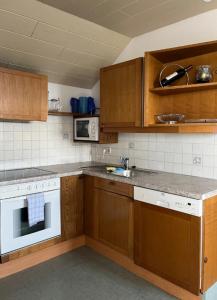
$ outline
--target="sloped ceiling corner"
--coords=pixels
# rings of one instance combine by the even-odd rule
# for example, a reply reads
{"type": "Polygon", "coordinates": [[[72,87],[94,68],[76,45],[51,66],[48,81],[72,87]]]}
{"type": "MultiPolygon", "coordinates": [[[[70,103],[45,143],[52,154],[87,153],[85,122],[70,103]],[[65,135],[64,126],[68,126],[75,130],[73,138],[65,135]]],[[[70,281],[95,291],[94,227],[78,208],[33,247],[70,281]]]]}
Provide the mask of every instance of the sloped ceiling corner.
{"type": "Polygon", "coordinates": [[[49,81],[84,88],[92,88],[99,76],[99,68],[107,65],[112,64],[129,42],[130,38],[78,17],[49,6],[35,0],[0,0],[0,63],[1,65],[48,75],[49,81]]]}

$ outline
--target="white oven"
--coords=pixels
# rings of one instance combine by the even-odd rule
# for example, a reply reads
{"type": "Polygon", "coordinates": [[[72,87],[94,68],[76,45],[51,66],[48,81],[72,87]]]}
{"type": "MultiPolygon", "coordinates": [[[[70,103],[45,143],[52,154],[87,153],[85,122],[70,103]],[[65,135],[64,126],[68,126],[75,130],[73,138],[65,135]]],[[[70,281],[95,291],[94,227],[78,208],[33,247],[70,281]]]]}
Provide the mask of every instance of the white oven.
{"type": "Polygon", "coordinates": [[[75,118],[74,121],[74,140],[77,141],[99,141],[99,117],[88,117],[86,118],[75,118]]]}
{"type": "Polygon", "coordinates": [[[46,180],[5,186],[0,186],[0,244],[1,254],[3,254],[14,251],[21,248],[52,238],[61,234],[60,209],[60,178],[54,178],[46,180]],[[44,220],[31,227],[29,225],[28,219],[27,196],[29,194],[35,194],[38,193],[44,193],[44,220]]]}

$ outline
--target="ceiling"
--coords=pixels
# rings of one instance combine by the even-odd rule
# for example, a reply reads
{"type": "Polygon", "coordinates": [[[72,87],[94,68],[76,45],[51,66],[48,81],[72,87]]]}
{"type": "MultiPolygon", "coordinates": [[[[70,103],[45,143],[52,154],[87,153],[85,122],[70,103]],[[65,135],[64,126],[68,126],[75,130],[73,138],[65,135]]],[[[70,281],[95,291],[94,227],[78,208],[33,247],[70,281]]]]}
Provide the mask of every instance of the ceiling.
{"type": "Polygon", "coordinates": [[[130,41],[130,38],[96,24],[42,3],[35,0],[0,0],[0,65],[38,73],[47,74],[50,82],[55,82],[85,88],[92,88],[99,76],[99,68],[113,63],[118,56],[130,41]]]}
{"type": "Polygon", "coordinates": [[[93,22],[130,37],[133,37],[173,23],[209,10],[217,8],[217,0],[212,0],[211,2],[207,3],[201,0],[90,0],[39,0],[42,2],[58,8],[93,22]]]}

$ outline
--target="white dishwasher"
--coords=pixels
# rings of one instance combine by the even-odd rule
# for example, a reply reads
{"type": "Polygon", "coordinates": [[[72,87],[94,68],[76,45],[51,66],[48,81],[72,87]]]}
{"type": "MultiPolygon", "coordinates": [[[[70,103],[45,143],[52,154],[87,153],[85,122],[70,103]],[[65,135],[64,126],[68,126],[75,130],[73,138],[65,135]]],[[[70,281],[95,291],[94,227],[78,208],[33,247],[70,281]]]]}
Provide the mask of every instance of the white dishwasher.
{"type": "Polygon", "coordinates": [[[157,191],[143,188],[134,186],[134,199],[142,202],[147,203],[154,205],[164,207],[173,210],[196,216],[201,217],[203,208],[202,204],[203,204],[202,200],[198,200],[186,197],[176,195],[157,191]]]}
{"type": "Polygon", "coordinates": [[[136,264],[196,294],[199,294],[201,285],[201,275],[202,249],[201,245],[202,237],[202,225],[203,201],[194,199],[138,187],[134,187],[134,260],[136,264]]]}

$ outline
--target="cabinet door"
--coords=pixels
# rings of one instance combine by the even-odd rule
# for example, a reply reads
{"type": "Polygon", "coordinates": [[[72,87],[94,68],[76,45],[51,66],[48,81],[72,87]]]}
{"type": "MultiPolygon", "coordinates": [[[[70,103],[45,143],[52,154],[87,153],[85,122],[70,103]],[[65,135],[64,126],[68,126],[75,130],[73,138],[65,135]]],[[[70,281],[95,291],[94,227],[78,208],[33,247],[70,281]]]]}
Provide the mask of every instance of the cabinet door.
{"type": "Polygon", "coordinates": [[[203,247],[202,272],[203,270],[202,279],[202,291],[204,292],[210,288],[217,280],[217,196],[212,197],[203,202],[204,207],[203,228],[203,247]]]}
{"type": "Polygon", "coordinates": [[[0,69],[0,91],[1,89],[0,98],[0,119],[21,120],[33,120],[46,121],[48,112],[48,84],[47,77],[19,71],[1,68],[0,69]]]}
{"type": "Polygon", "coordinates": [[[135,201],[134,214],[134,236],[135,234],[134,255],[135,263],[186,289],[196,294],[199,294],[200,284],[200,226],[201,220],[200,218],[177,212],[167,209],[135,201]]]}
{"type": "Polygon", "coordinates": [[[142,58],[138,58],[133,60],[118,64],[107,67],[101,69],[100,78],[100,86],[101,126],[104,127],[116,128],[121,127],[142,127],[142,68],[143,62],[142,58]]]}
{"type": "Polygon", "coordinates": [[[98,200],[96,196],[95,195],[94,182],[95,178],[91,176],[85,176],[84,183],[84,218],[85,234],[90,237],[96,239],[98,239],[98,221],[99,217],[98,210],[98,200]]]}
{"type": "Polygon", "coordinates": [[[69,176],[67,177],[61,177],[61,210],[62,232],[62,239],[67,240],[72,238],[83,234],[83,176],[69,176]]]}
{"type": "Polygon", "coordinates": [[[132,215],[133,215],[132,208],[133,208],[132,204],[133,200],[127,197],[102,190],[98,189],[95,189],[95,196],[98,202],[99,226],[99,240],[118,251],[128,256],[132,256],[133,248],[133,243],[132,228],[133,224],[132,215]]]}

